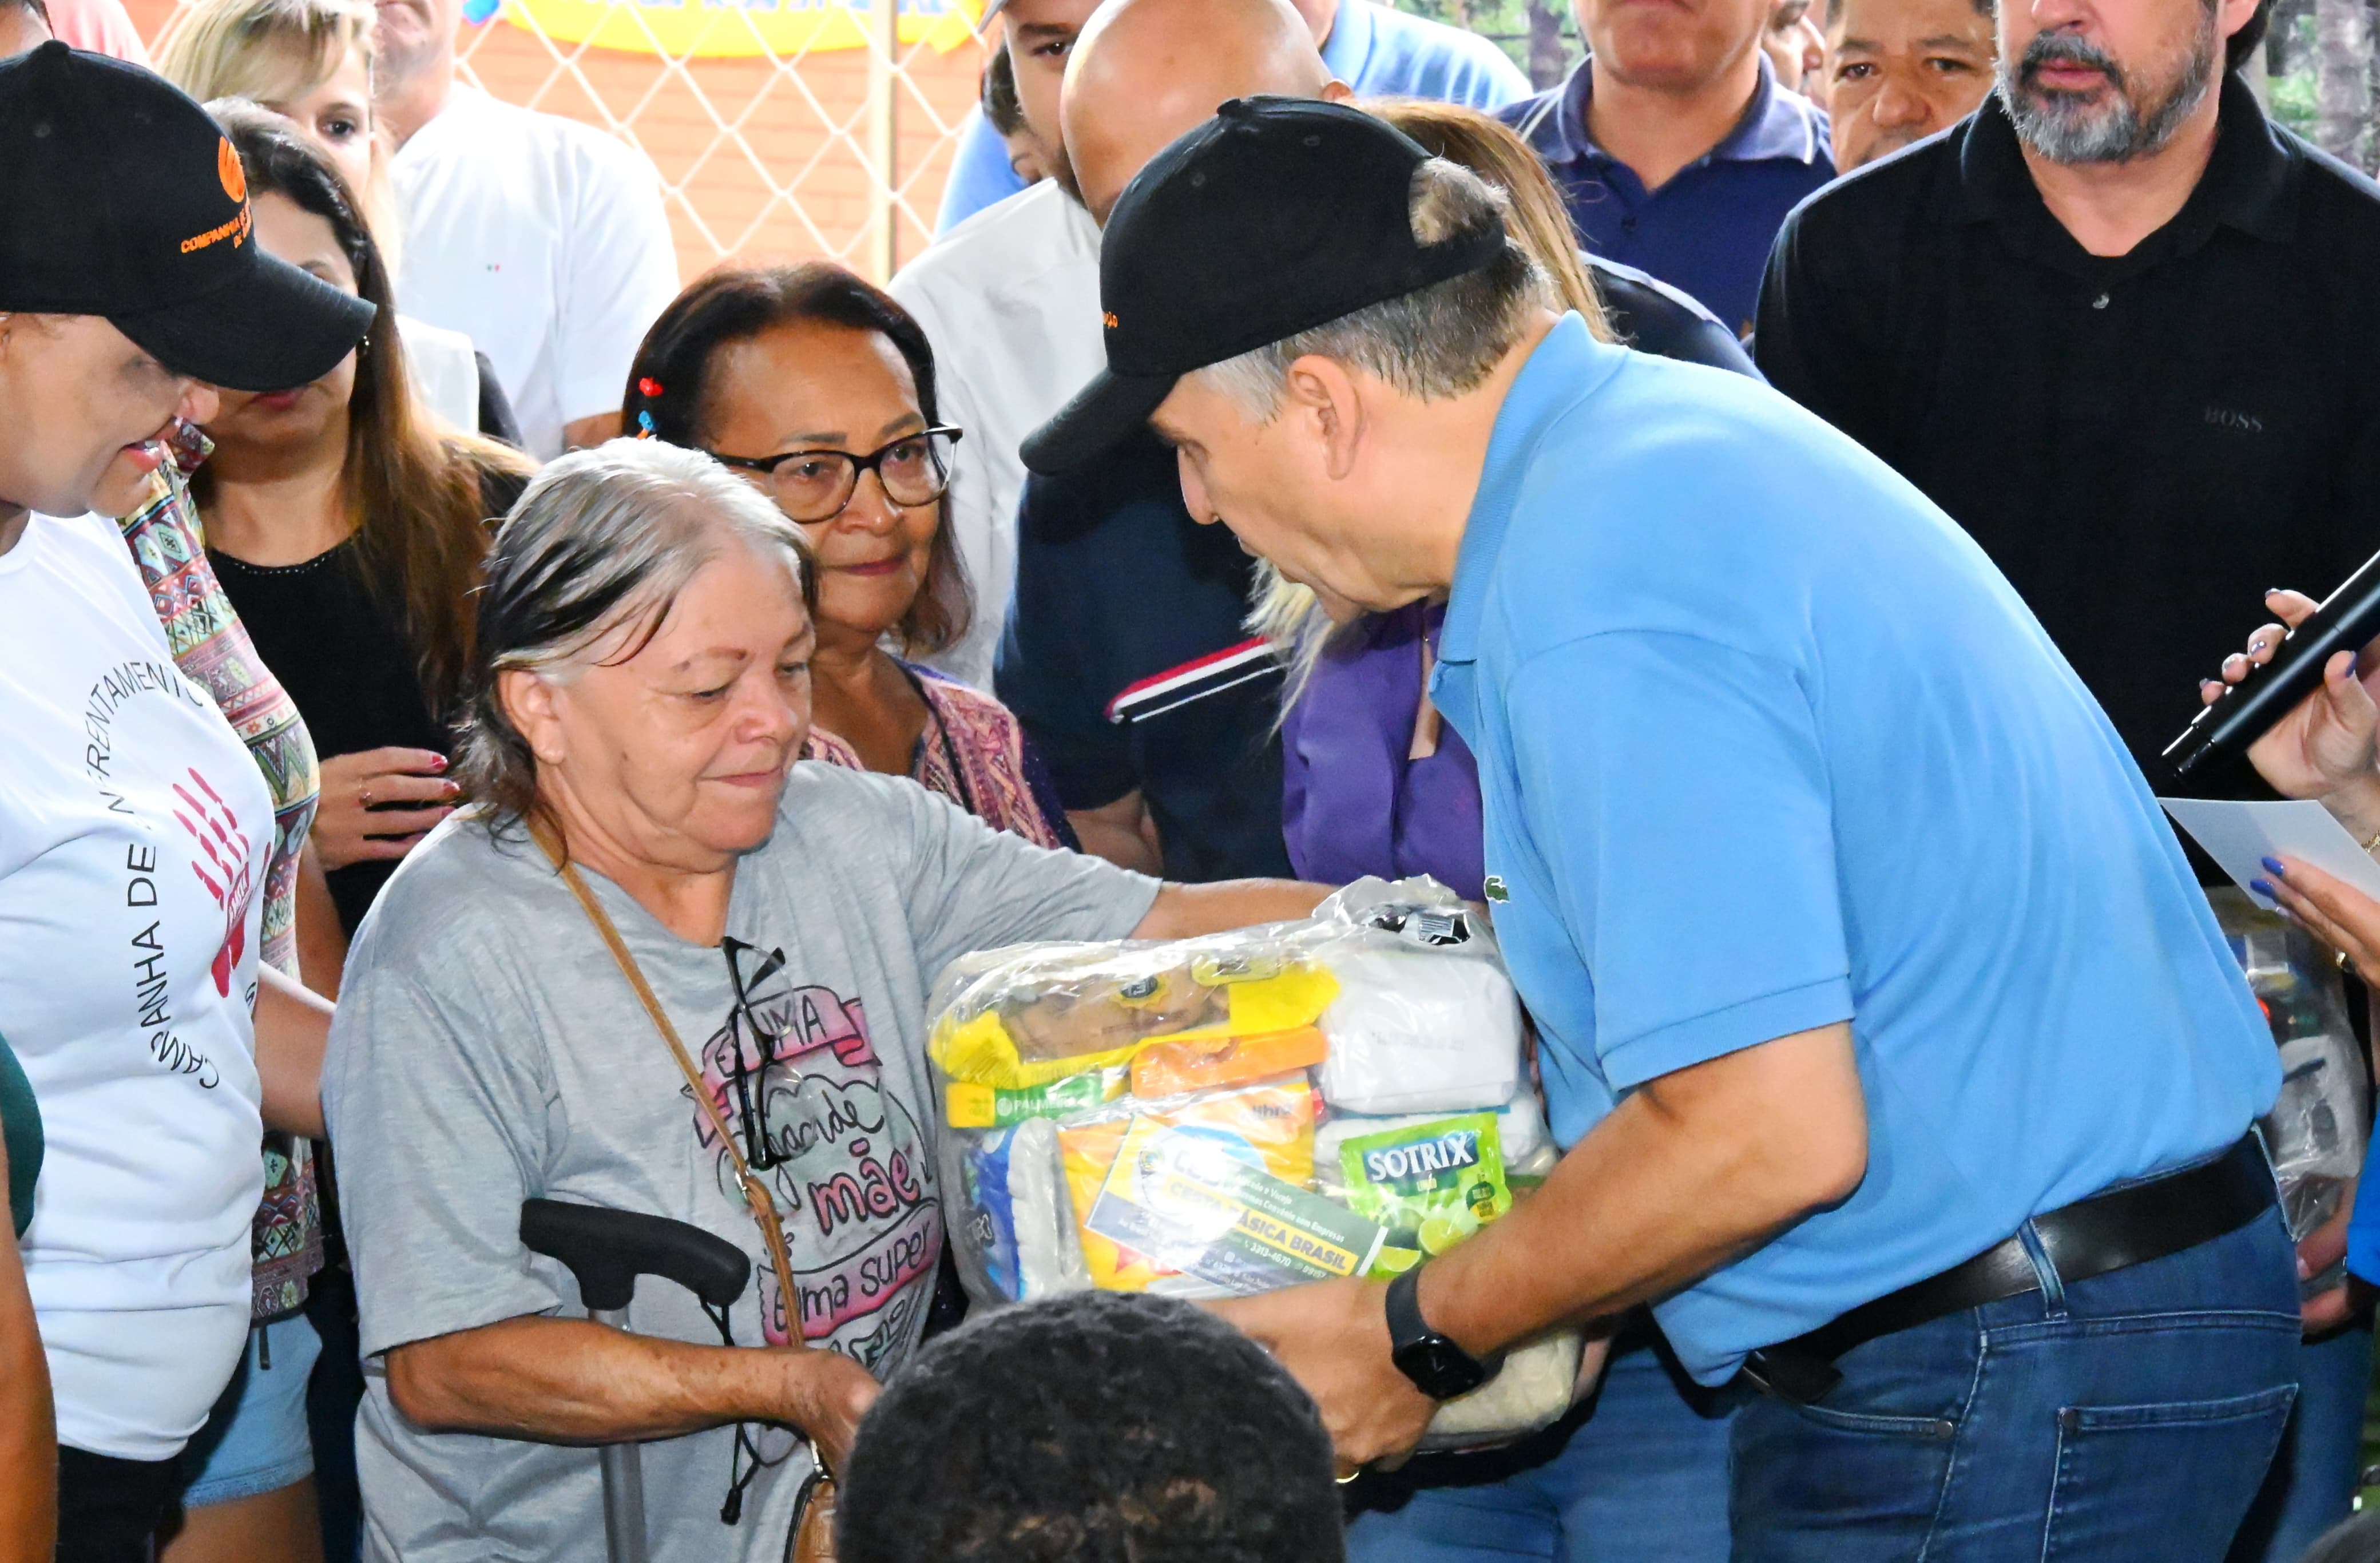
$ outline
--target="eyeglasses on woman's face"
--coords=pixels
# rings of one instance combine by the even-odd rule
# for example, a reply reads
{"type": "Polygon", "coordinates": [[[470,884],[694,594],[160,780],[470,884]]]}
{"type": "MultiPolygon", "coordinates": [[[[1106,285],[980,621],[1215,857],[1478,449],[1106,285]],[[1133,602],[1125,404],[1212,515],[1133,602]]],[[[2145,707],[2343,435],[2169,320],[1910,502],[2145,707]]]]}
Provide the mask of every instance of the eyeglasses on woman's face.
{"type": "Polygon", "coordinates": [[[874,471],[889,502],[899,506],[919,506],[940,500],[949,486],[953,449],[964,432],[956,427],[938,426],[903,436],[866,454],[826,448],[797,450],[763,457],[743,457],[712,451],[713,458],[731,467],[764,474],[779,507],[795,523],[817,524],[832,520],[849,505],[862,474],[874,471]]]}

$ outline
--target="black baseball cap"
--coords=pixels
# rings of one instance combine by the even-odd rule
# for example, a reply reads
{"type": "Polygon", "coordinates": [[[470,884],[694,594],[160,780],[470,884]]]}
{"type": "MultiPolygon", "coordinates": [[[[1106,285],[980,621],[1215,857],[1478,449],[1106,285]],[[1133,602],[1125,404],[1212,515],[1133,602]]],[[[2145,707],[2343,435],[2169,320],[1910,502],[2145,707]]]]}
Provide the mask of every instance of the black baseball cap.
{"type": "Polygon", "coordinates": [[[1432,246],[1415,240],[1409,213],[1415,170],[1431,155],[1401,131],[1361,111],[1317,100],[1256,96],[1224,103],[1214,117],[1171,144],[1134,178],[1113,209],[1101,239],[1100,283],[1107,368],[1022,444],[1022,459],[1037,473],[1060,473],[1100,454],[1146,423],[1182,375],[1485,266],[1500,253],[1506,240],[1500,221],[1462,232],[1432,246]]]}
{"type": "Polygon", "coordinates": [[[328,372],[358,344],[373,320],[376,308],[261,251],[254,239],[244,170],[232,143],[196,102],[149,70],[53,42],[0,64],[0,310],[103,316],[172,372],[236,390],[270,392],[302,385],[328,372]]]}

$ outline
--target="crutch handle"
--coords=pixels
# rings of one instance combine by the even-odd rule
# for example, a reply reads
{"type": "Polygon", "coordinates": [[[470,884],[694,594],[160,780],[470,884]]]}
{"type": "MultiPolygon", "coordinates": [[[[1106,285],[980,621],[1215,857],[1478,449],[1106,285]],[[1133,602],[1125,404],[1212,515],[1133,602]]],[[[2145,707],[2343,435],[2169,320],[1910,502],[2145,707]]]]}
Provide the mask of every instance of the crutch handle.
{"type": "Polygon", "coordinates": [[[616,1312],[629,1305],[638,1276],[653,1275],[677,1283],[714,1308],[725,1308],[739,1299],[749,1281],[750,1264],[744,1253],[723,1239],[686,1223],[657,1216],[532,1197],[522,1205],[519,1232],[524,1245],[564,1265],[577,1278],[583,1304],[590,1312],[616,1312]]]}

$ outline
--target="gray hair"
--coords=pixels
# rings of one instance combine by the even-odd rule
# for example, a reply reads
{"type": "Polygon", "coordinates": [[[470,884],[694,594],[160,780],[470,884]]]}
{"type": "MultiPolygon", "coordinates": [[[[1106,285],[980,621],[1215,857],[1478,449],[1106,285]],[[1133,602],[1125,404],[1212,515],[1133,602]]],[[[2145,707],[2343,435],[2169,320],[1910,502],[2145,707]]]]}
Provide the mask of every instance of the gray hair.
{"type": "MultiPolygon", "coordinates": [[[[1509,232],[1501,253],[1486,267],[1371,305],[1332,321],[1195,371],[1258,422],[1269,422],[1280,408],[1291,364],[1306,355],[1328,357],[1385,382],[1404,394],[1426,400],[1450,399],[1476,388],[1522,335],[1535,312],[1552,307],[1552,290],[1542,268],[1509,232]]],[[[1415,167],[1408,211],[1414,235],[1422,245],[1438,244],[1493,224],[1502,224],[1511,200],[1504,191],[1458,164],[1434,156],[1415,167]]]]}
{"type": "Polygon", "coordinates": [[[604,648],[607,662],[631,658],[652,637],[691,577],[732,543],[765,556],[773,549],[784,554],[807,605],[814,607],[814,580],[806,537],[769,499],[707,455],[657,441],[618,439],[569,454],[543,467],[504,518],[488,559],[479,598],[471,685],[462,728],[456,777],[469,796],[491,805],[490,824],[537,809],[534,755],[503,709],[496,692],[501,673],[516,669],[568,674],[604,648]]]}

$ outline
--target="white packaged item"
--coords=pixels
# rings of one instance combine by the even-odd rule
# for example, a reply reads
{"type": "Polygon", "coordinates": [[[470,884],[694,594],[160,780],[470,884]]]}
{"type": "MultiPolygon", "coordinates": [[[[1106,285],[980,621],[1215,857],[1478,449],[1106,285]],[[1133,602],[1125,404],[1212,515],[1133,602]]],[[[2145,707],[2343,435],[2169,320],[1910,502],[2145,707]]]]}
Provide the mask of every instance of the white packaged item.
{"type": "Polygon", "coordinates": [[[1521,1083],[1521,1019],[1516,995],[1500,963],[1389,946],[1334,953],[1330,964],[1342,989],[1318,1023],[1331,1048],[1319,1079],[1326,1100],[1344,1111],[1371,1115],[1490,1109],[1511,1099],[1521,1083]]]}
{"type": "Polygon", "coordinates": [[[1011,1161],[1011,1194],[1016,1219],[1015,1234],[1024,1296],[1029,1300],[1087,1288],[1091,1282],[1085,1266],[1061,1169],[1055,1123],[1034,1118],[1016,1126],[1011,1161]]]}
{"type": "Polygon", "coordinates": [[[1522,1091],[1499,1110],[1498,1119],[1503,1151],[1509,1170],[1520,1177],[1540,1179],[1549,1174],[1560,1155],[1552,1141],[1541,1101],[1534,1089],[1522,1091]]]}
{"type": "Polygon", "coordinates": [[[1569,1410],[1574,1393],[1584,1350],[1584,1338],[1578,1330],[1557,1330],[1509,1351],[1498,1375],[1475,1390],[1441,1403],[1418,1448],[1424,1450],[1444,1450],[1510,1441],[1516,1427],[1533,1430],[1548,1424],[1569,1410]],[[1544,1413],[1551,1407],[1560,1407],[1549,1416],[1544,1413]]]}

